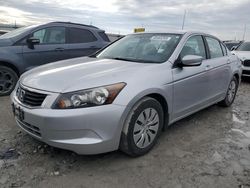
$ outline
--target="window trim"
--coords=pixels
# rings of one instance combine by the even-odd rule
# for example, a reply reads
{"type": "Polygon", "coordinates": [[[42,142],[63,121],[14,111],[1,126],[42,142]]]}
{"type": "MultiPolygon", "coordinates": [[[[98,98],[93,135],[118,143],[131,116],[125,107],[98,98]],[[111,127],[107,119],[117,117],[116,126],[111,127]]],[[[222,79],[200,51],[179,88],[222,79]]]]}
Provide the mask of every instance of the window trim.
{"type": "Polygon", "coordinates": [[[227,51],[227,47],[221,42],[220,43],[222,50],[224,56],[227,56],[228,55],[227,51]],[[225,55],[224,53],[223,46],[225,50],[225,55]]]}
{"type": "Polygon", "coordinates": [[[225,56],[223,50],[222,51],[221,41],[215,37],[213,36],[208,35],[204,35],[204,38],[206,42],[208,50],[209,55],[209,59],[214,59],[221,58],[225,56]],[[212,58],[211,55],[209,48],[209,47],[206,37],[208,37],[214,39],[219,42],[221,51],[223,56],[219,57],[212,58]]]}

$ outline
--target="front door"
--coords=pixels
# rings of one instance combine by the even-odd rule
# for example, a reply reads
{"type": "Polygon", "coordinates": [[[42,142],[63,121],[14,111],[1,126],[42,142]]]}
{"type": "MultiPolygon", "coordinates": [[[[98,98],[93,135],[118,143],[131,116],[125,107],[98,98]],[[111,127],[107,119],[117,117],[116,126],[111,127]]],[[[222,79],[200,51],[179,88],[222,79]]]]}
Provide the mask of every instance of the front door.
{"type": "Polygon", "coordinates": [[[28,69],[44,64],[52,62],[69,58],[69,55],[67,54],[66,35],[66,31],[65,27],[49,27],[47,28],[41,29],[31,34],[30,37],[32,37],[36,38],[40,40],[39,44],[34,45],[34,49],[29,48],[28,45],[24,45],[23,48],[23,55],[24,61],[27,65],[28,69]]]}
{"type": "Polygon", "coordinates": [[[208,78],[207,69],[208,64],[209,66],[209,61],[207,60],[207,56],[203,39],[200,35],[196,35],[190,37],[185,44],[180,54],[180,60],[186,55],[198,55],[204,58],[200,66],[184,67],[181,68],[177,67],[172,70],[173,78],[174,81],[173,86],[173,115],[172,120],[176,120],[180,119],[185,116],[188,115],[202,107],[206,104],[209,98],[209,90],[210,82],[208,78]]]}

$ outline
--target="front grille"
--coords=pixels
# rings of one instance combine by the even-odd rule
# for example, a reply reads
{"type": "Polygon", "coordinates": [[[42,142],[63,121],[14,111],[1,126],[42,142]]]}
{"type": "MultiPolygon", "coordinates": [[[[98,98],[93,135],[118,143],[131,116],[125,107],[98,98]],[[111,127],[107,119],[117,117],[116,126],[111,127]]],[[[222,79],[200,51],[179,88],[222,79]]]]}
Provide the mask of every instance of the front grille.
{"type": "Polygon", "coordinates": [[[250,67],[250,60],[244,60],[243,65],[249,67],[250,67]]]}
{"type": "Polygon", "coordinates": [[[41,137],[40,129],[37,127],[29,124],[25,122],[21,121],[17,119],[19,125],[25,130],[30,133],[39,137],[41,137]]]}
{"type": "Polygon", "coordinates": [[[249,75],[250,77],[250,71],[248,70],[243,70],[242,73],[244,75],[249,75]]]}
{"type": "Polygon", "coordinates": [[[43,102],[47,95],[45,94],[43,94],[35,92],[25,89],[21,87],[18,87],[17,92],[16,90],[16,95],[19,101],[23,103],[24,104],[34,107],[36,107],[41,106],[43,102]]]}

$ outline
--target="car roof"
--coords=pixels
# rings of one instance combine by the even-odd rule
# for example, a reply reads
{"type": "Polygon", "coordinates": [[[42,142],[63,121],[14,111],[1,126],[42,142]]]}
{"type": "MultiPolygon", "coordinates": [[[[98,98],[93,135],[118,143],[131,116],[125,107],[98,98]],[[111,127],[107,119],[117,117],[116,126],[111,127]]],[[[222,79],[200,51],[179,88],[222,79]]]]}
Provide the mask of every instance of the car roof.
{"type": "Polygon", "coordinates": [[[98,27],[91,25],[83,24],[79,23],[67,22],[56,21],[54,22],[49,22],[45,24],[40,24],[42,25],[46,25],[59,24],[63,24],[75,26],[82,26],[95,29],[100,29],[98,27]]]}
{"type": "Polygon", "coordinates": [[[186,34],[191,35],[189,34],[194,34],[207,35],[211,35],[203,32],[197,31],[193,31],[177,30],[165,30],[167,31],[163,31],[157,32],[158,31],[153,32],[149,32],[135,33],[132,34],[142,34],[144,33],[155,34],[157,33],[158,34],[167,34],[165,33],[172,34],[182,34],[180,35],[186,34]]]}
{"type": "Polygon", "coordinates": [[[176,34],[189,36],[190,35],[201,35],[210,36],[219,40],[220,40],[219,38],[213,35],[199,31],[193,31],[177,30],[167,30],[164,32],[156,32],[158,31],[154,32],[145,32],[137,33],[133,33],[130,35],[139,34],[146,34],[144,33],[148,34],[146,33],[151,34],[176,34]]]}

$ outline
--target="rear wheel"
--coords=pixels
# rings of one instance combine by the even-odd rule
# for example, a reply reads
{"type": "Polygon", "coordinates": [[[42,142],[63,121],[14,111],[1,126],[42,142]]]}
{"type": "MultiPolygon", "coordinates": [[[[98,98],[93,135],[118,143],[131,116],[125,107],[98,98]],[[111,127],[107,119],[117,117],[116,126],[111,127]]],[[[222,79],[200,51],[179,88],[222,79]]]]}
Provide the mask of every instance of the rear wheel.
{"type": "Polygon", "coordinates": [[[156,100],[149,97],[144,98],[135,105],[131,111],[126,121],[122,135],[120,145],[120,149],[124,152],[134,157],[142,155],[146,153],[151,150],[151,149],[155,144],[160,134],[162,129],[164,116],[162,107],[160,103],[156,100]]]}
{"type": "Polygon", "coordinates": [[[238,88],[239,83],[236,77],[234,76],[229,85],[225,99],[220,102],[219,103],[220,106],[228,107],[231,106],[234,101],[234,99],[235,99],[238,88]]]}
{"type": "Polygon", "coordinates": [[[8,95],[12,92],[15,87],[16,84],[18,80],[18,77],[15,71],[14,72],[11,68],[3,66],[0,66],[0,96],[8,95]]]}

